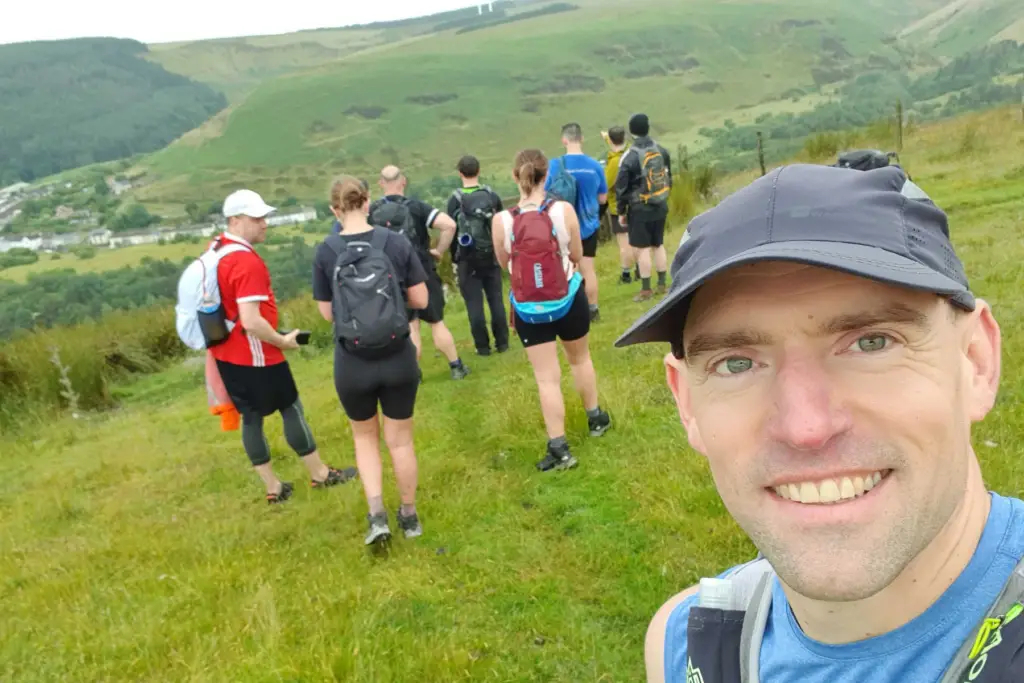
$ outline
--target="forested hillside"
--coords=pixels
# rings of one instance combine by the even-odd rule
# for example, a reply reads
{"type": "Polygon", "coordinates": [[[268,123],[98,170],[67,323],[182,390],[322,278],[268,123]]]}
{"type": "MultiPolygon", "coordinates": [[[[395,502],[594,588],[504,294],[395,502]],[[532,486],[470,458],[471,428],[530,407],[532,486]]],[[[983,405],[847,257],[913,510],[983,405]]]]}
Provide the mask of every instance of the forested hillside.
{"type": "Polygon", "coordinates": [[[162,147],[224,108],[227,103],[223,94],[143,58],[149,49],[140,42],[120,39],[92,38],[0,45],[0,186],[20,181],[29,181],[71,168],[153,151],[162,147]]]}

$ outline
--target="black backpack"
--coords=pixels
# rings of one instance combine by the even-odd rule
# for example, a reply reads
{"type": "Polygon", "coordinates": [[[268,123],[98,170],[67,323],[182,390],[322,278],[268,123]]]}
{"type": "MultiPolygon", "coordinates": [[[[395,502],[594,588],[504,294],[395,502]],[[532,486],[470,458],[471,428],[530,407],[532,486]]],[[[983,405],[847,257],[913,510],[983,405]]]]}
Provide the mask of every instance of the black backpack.
{"type": "Polygon", "coordinates": [[[495,212],[495,206],[489,186],[469,192],[456,191],[452,194],[458,202],[458,208],[454,217],[457,225],[456,241],[460,260],[468,258],[477,261],[487,261],[494,258],[494,250],[491,227],[491,223],[495,212]]]}
{"type": "Polygon", "coordinates": [[[406,237],[418,251],[423,251],[429,248],[423,245],[422,235],[408,206],[408,201],[405,197],[395,200],[385,197],[373,205],[369,210],[368,222],[376,226],[383,227],[398,232],[406,237]]]}
{"type": "Polygon", "coordinates": [[[331,235],[324,241],[337,255],[331,281],[334,337],[349,351],[358,355],[364,352],[368,355],[388,349],[399,339],[408,336],[410,328],[405,301],[399,276],[391,260],[384,250],[389,234],[386,230],[374,229],[365,240],[345,242],[339,235],[331,235]]]}

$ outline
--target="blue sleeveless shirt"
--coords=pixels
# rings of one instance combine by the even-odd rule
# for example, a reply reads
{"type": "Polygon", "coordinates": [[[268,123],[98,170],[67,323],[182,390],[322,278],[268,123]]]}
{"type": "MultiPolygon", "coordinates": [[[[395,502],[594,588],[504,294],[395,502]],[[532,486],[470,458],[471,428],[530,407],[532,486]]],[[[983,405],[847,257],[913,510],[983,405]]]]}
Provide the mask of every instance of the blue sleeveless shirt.
{"type": "MultiPolygon", "coordinates": [[[[908,680],[917,683],[937,683],[965,640],[973,636],[975,629],[1024,555],[1024,501],[991,493],[991,510],[977,549],[963,572],[935,603],[919,616],[894,631],[861,641],[838,645],[820,643],[806,636],[794,618],[787,599],[777,578],[772,581],[772,605],[760,654],[760,680],[764,683],[901,683],[908,680]]],[[[687,627],[690,608],[698,602],[695,594],[673,609],[667,623],[664,659],[666,683],[686,683],[687,653],[687,627]]]]}

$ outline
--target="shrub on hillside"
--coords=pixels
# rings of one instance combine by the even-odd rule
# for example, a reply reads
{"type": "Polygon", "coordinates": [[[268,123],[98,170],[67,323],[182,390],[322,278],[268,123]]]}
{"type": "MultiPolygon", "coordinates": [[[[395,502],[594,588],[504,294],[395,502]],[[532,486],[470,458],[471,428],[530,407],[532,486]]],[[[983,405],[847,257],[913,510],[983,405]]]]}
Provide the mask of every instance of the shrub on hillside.
{"type": "Polygon", "coordinates": [[[0,253],[0,270],[14,267],[22,265],[28,265],[36,263],[39,258],[37,252],[30,249],[22,248],[14,248],[4,253],[0,253]]]}
{"type": "Polygon", "coordinates": [[[187,349],[179,340],[174,326],[172,309],[157,308],[134,312],[109,312],[102,321],[20,334],[0,348],[0,425],[5,425],[30,413],[43,418],[48,414],[68,407],[67,391],[61,381],[62,373],[53,360],[55,351],[66,371],[67,379],[76,397],[77,407],[86,410],[97,410],[113,406],[110,389],[111,382],[130,374],[157,371],[170,359],[182,357],[187,349]]]}

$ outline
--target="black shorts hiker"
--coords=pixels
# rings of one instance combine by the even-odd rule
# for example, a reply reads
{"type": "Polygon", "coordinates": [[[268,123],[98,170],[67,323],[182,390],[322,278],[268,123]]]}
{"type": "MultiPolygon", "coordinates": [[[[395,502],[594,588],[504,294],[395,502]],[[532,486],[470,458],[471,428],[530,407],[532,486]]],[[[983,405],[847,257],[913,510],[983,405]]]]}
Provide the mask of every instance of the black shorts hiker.
{"type": "Polygon", "coordinates": [[[251,415],[265,417],[290,407],[299,399],[298,391],[288,363],[284,362],[272,365],[259,367],[238,365],[217,360],[217,366],[226,390],[236,409],[242,416],[251,415]]]}
{"type": "Polygon", "coordinates": [[[664,235],[667,219],[667,207],[655,208],[644,206],[631,206],[628,218],[629,241],[630,247],[639,248],[661,247],[664,242],[664,235]]]}
{"type": "Polygon", "coordinates": [[[427,271],[426,285],[428,292],[428,303],[426,309],[408,309],[409,321],[419,319],[429,324],[434,324],[442,322],[444,318],[445,298],[442,281],[435,268],[427,271]]]}
{"type": "Polygon", "coordinates": [[[590,310],[584,281],[581,285],[567,313],[561,318],[553,322],[537,323],[527,323],[520,318],[513,306],[514,324],[515,330],[525,348],[555,341],[559,338],[563,341],[574,341],[582,338],[589,333],[590,325],[590,310]]]}

